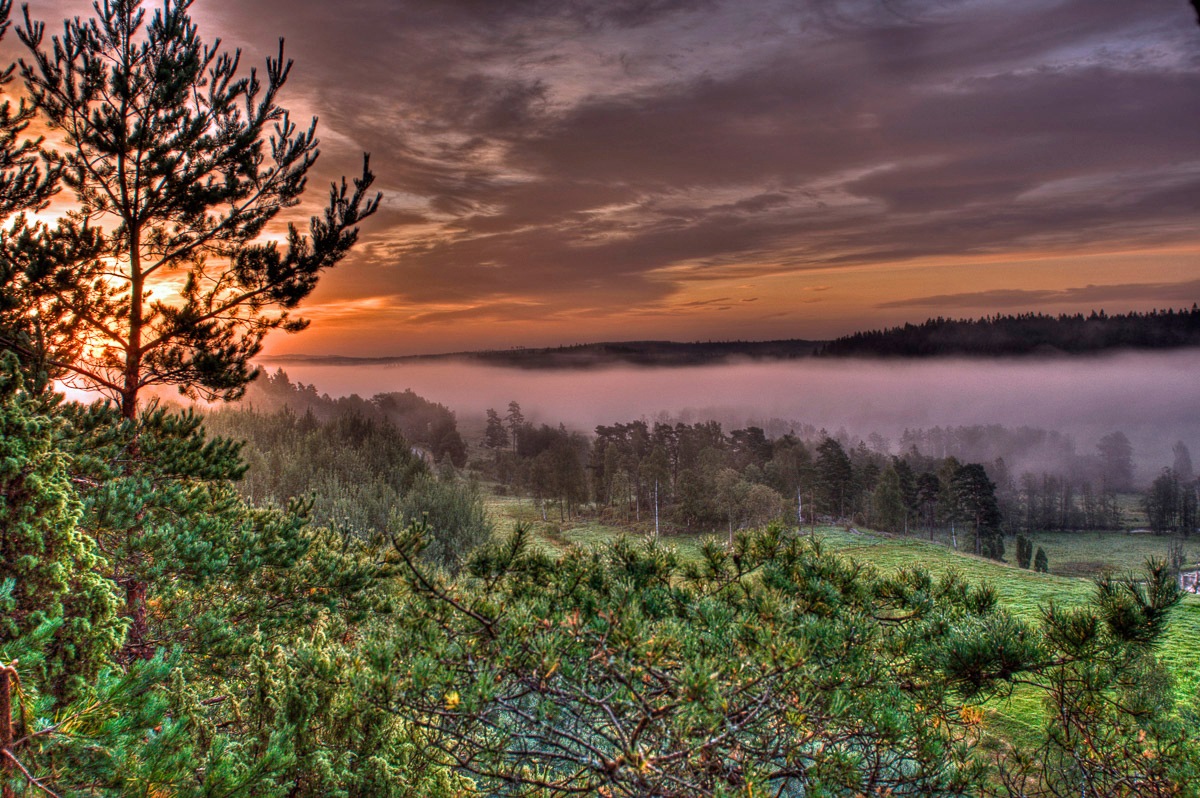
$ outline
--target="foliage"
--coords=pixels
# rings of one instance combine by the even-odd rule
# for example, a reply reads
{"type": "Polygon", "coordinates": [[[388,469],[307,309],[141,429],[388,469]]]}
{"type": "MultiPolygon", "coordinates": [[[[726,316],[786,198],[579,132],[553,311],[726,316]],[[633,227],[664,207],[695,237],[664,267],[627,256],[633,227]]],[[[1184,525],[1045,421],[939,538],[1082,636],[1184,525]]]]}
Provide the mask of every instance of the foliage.
{"type": "Polygon", "coordinates": [[[458,432],[455,414],[443,405],[428,400],[410,391],[377,394],[368,400],[356,395],[335,398],[317,393],[315,386],[298,383],[293,384],[281,368],[272,373],[264,374],[248,385],[241,407],[268,414],[287,409],[299,417],[310,416],[322,422],[349,417],[394,426],[407,441],[424,450],[436,462],[450,462],[458,469],[466,464],[466,443],[458,432]]]}
{"type": "MultiPolygon", "coordinates": [[[[65,485],[69,490],[63,507],[81,519],[74,549],[63,544],[18,560],[57,567],[81,592],[70,601],[83,603],[89,580],[107,601],[109,629],[114,628],[118,591],[125,593],[130,638],[118,656],[119,635],[105,636],[101,617],[84,642],[98,650],[89,663],[65,654],[55,636],[79,625],[80,609],[67,602],[42,604],[40,619],[21,608],[26,599],[6,581],[3,593],[5,617],[30,620],[14,639],[0,640],[0,655],[19,660],[24,728],[45,730],[20,737],[21,761],[32,777],[61,795],[89,794],[256,795],[380,795],[458,795],[465,784],[429,761],[413,729],[397,718],[356,707],[357,696],[317,680],[344,661],[347,644],[369,625],[391,617],[397,603],[387,553],[376,543],[307,524],[299,506],[288,511],[247,507],[228,481],[242,473],[236,445],[206,437],[196,416],[149,412],[130,422],[109,406],[82,407],[49,403],[52,424],[32,418],[14,442],[43,443],[45,474],[34,472],[51,501],[65,485]],[[109,560],[80,573],[79,547],[103,549],[109,560]],[[57,699],[52,674],[72,677],[69,700],[57,699]]],[[[27,491],[12,490],[10,506],[26,515],[55,507],[27,491]]],[[[45,595],[53,599],[56,588],[46,583],[45,595]]]]}
{"type": "Polygon", "coordinates": [[[1189,535],[1196,531],[1198,523],[1198,494],[1200,487],[1194,480],[1190,482],[1181,479],[1178,472],[1170,468],[1164,468],[1143,496],[1142,503],[1151,530],[1160,534],[1170,532],[1189,535]]]}
{"type": "Polygon", "coordinates": [[[224,409],[205,414],[205,428],[226,438],[245,441],[242,451],[249,470],[238,484],[238,491],[247,499],[261,505],[286,508],[294,496],[311,501],[310,518],[319,525],[335,525],[363,536],[386,530],[395,509],[428,468],[393,424],[381,419],[362,416],[353,411],[331,415],[323,422],[312,414],[297,415],[289,409],[266,413],[250,410],[224,409]]]}
{"type": "Polygon", "coordinates": [[[420,620],[370,641],[356,683],[400,717],[421,719],[429,744],[491,794],[725,795],[774,794],[1055,795],[1062,784],[1080,794],[1079,771],[1034,772],[1024,766],[1044,755],[1065,762],[1064,742],[1088,724],[1088,706],[1109,702],[1096,734],[1142,745],[1117,747],[1102,765],[1117,780],[1149,778],[1164,795],[1186,784],[1197,757],[1160,681],[1132,711],[1124,701],[1141,689],[1137,678],[1154,672],[1152,649],[1179,594],[1152,568],[1149,589],[1132,580],[1101,582],[1092,605],[1066,612],[1050,608],[1036,628],[999,611],[992,591],[970,587],[953,574],[938,581],[914,569],[887,576],[824,552],[820,543],[775,531],[739,536],[733,549],[709,542],[698,564],[683,562],[670,548],[621,540],[604,549],[569,549],[560,560],[549,559],[530,548],[527,532],[519,527],[511,539],[477,553],[464,579],[448,584],[417,565],[421,529],[396,541],[419,612],[407,616],[420,620]],[[980,745],[981,702],[1009,691],[1022,682],[1064,710],[1042,737],[994,757],[995,749],[980,745]],[[1082,643],[1078,623],[1098,631],[1082,643]]]}
{"type": "Polygon", "coordinates": [[[855,487],[852,462],[842,447],[836,440],[826,437],[817,448],[818,453],[816,465],[819,504],[825,512],[836,518],[846,517],[847,510],[855,497],[855,487]]]}
{"type": "Polygon", "coordinates": [[[953,473],[951,488],[957,514],[972,525],[974,536],[974,547],[976,555],[983,554],[995,560],[1003,559],[1004,549],[1000,512],[995,493],[996,487],[981,464],[964,464],[953,473]]]}
{"type": "MultiPolygon", "coordinates": [[[[44,247],[41,237],[30,233],[25,213],[42,210],[59,188],[60,166],[43,162],[42,139],[21,139],[37,115],[37,109],[22,98],[15,107],[7,99],[0,103],[0,219],[7,220],[16,215],[8,229],[0,229],[0,334],[0,343],[7,349],[19,348],[27,352],[44,351],[48,340],[65,349],[79,346],[70,326],[56,324],[52,313],[47,320],[34,311],[42,308],[28,299],[28,273],[32,262],[41,261],[56,254],[55,247],[44,247]]],[[[43,388],[48,380],[48,365],[40,358],[28,358],[24,364],[30,387],[43,388]]],[[[0,0],[0,41],[10,29],[11,0],[0,0]]],[[[12,83],[15,64],[0,69],[0,89],[12,83]]]]}
{"type": "Polygon", "coordinates": [[[882,473],[875,489],[872,499],[874,525],[885,531],[898,532],[906,530],[908,509],[906,504],[899,470],[893,465],[889,465],[882,473]]]}
{"type": "MultiPolygon", "coordinates": [[[[91,678],[72,700],[65,702],[50,696],[37,676],[41,662],[39,633],[0,646],[0,671],[7,671],[12,689],[12,728],[2,728],[9,719],[0,717],[0,740],[11,732],[8,746],[0,742],[0,780],[6,795],[29,796],[51,794],[62,796],[118,796],[147,793],[154,789],[171,789],[175,795],[196,795],[186,789],[192,778],[192,749],[187,723],[172,716],[169,698],[161,688],[169,679],[172,663],[160,657],[134,663],[124,669],[107,667],[91,678]]],[[[223,777],[228,773],[214,773],[207,785],[220,790],[231,786],[223,777]]],[[[0,610],[7,607],[4,585],[0,585],[0,610]]],[[[5,673],[0,673],[0,691],[3,687],[5,673]]]]}
{"type": "Polygon", "coordinates": [[[1108,490],[1097,491],[1092,482],[1086,481],[1078,484],[1066,478],[1044,473],[1039,478],[1030,472],[1021,476],[1016,514],[1022,528],[1039,531],[1116,529],[1121,525],[1121,513],[1116,494],[1108,490]]]}
{"type": "Polygon", "coordinates": [[[56,416],[54,399],[32,397],[24,391],[15,356],[7,352],[0,361],[0,582],[9,584],[4,612],[0,614],[0,648],[32,635],[47,634],[40,644],[37,670],[23,668],[23,677],[36,680],[48,696],[63,700],[78,695],[118,646],[123,635],[117,616],[118,607],[109,582],[99,575],[105,564],[93,541],[76,527],[82,508],[70,482],[66,457],[55,444],[64,420],[56,416]]]}
{"type": "Polygon", "coordinates": [[[1047,725],[1042,741],[1031,749],[1014,751],[997,761],[997,781],[1003,785],[1003,794],[1017,796],[1169,796],[1189,794],[1200,771],[1200,764],[1194,728],[1188,728],[1177,714],[1163,709],[1172,705],[1170,680],[1152,654],[1164,631],[1169,613],[1181,598],[1174,577],[1162,561],[1149,562],[1144,581],[1099,579],[1091,605],[1069,609],[1051,605],[1045,608],[1040,645],[1050,665],[1038,670],[1036,683],[1045,697],[1047,725]]]}
{"type": "Polygon", "coordinates": [[[411,390],[376,395],[371,401],[387,420],[398,428],[405,438],[427,449],[436,462],[448,462],[460,469],[466,464],[466,443],[458,432],[454,413],[440,404],[428,401],[411,390]]]}
{"type": "Polygon", "coordinates": [[[505,448],[508,444],[508,435],[503,423],[498,414],[493,408],[488,408],[486,412],[486,422],[483,446],[494,452],[505,448]]]}
{"type": "Polygon", "coordinates": [[[423,554],[427,559],[455,572],[459,570],[471,552],[488,541],[492,534],[492,525],[486,515],[476,485],[459,483],[451,473],[439,479],[427,474],[419,477],[400,503],[391,527],[395,529],[402,529],[418,523],[431,531],[432,536],[423,554]]]}
{"type": "MultiPolygon", "coordinates": [[[[302,410],[212,415],[137,408],[139,389],[162,382],[208,397],[236,397],[252,376],[248,362],[269,329],[300,329],[291,312],[356,239],[356,222],[374,211],[366,168],[352,195],[343,183],[306,239],[292,229],[286,250],[256,242],[281,209],[296,204],[316,153],[313,129],[298,132],[275,102],[291,64],[269,59],[265,84],[238,76],[238,57],[201,44],[184,0],[168,0],[148,23],[138,0],[97,4],[95,21],[72,20],[45,51],[42,27],[27,20],[20,36],[35,52],[22,75],[62,148],[39,169],[39,142],[20,142],[32,108],[0,106],[0,215],[39,208],[63,178],[80,206],[55,229],[16,218],[0,240],[0,603],[0,790],[8,794],[447,798],[475,794],[569,795],[1173,795],[1198,778],[1195,731],[1173,707],[1171,686],[1154,654],[1180,596],[1167,567],[1152,563],[1143,581],[1102,579],[1087,607],[1046,607],[1036,627],[1000,611],[993,590],[909,569],[884,575],[777,527],[734,536],[736,526],[763,524],[808,490],[828,513],[906,528],[909,513],[972,524],[977,548],[999,558],[1001,494],[1011,490],[1005,465],[909,454],[888,463],[885,444],[823,438],[814,450],[792,433],[774,438],[758,427],[633,422],[597,428],[597,445],[563,428],[528,424],[516,402],[488,419],[493,460],[567,518],[590,500],[635,519],[667,502],[685,523],[729,528],[729,545],[708,541],[695,562],[651,541],[566,551],[558,560],[532,549],[526,528],[467,554],[491,532],[475,488],[452,472],[466,457],[452,413],[409,392],[334,401],[278,376],[265,384],[309,403],[302,410]],[[984,746],[982,703],[1020,686],[1046,696],[1045,733],[999,752],[984,746]],[[45,391],[48,376],[66,369],[106,389],[122,406],[67,404],[45,391]],[[183,277],[178,296],[149,300],[150,289],[183,277]],[[434,479],[410,439],[445,466],[434,479]]],[[[1118,437],[1104,439],[1096,472],[1116,480],[1129,456],[1118,437]]],[[[0,0],[0,34],[11,5],[0,0]]]]}
{"type": "Polygon", "coordinates": [[[712,542],[699,566],[685,566],[669,548],[621,541],[599,552],[575,549],[552,561],[530,549],[527,532],[519,528],[511,539],[481,551],[469,564],[467,581],[447,585],[416,566],[419,530],[397,541],[416,601],[410,623],[370,643],[362,689],[402,717],[423,719],[431,744],[493,794],[565,795],[583,791],[614,795],[849,794],[891,790],[960,795],[981,777],[971,755],[979,720],[945,690],[944,675],[926,664],[955,639],[960,624],[975,629],[997,615],[992,596],[953,579],[935,582],[915,572],[889,579],[820,551],[819,545],[775,530],[738,537],[733,550],[712,542]]]}
{"type": "Polygon", "coordinates": [[[523,479],[532,495],[542,507],[543,521],[546,517],[546,502],[557,502],[561,521],[572,515],[576,508],[588,500],[588,487],[584,467],[589,444],[581,435],[569,433],[564,427],[554,428],[544,425],[538,428],[526,424],[518,429],[516,457],[526,465],[523,479]]]}
{"type": "Polygon", "coordinates": [[[328,411],[327,420],[321,422],[311,413],[299,417],[288,408],[272,413],[231,409],[208,413],[204,422],[206,428],[229,438],[246,440],[243,453],[249,469],[236,488],[243,497],[258,504],[283,509],[297,496],[307,502],[308,517],[317,525],[330,526],[364,540],[381,534],[398,525],[404,526],[427,515],[437,537],[427,553],[433,561],[454,569],[471,549],[487,539],[491,532],[476,486],[458,479],[448,461],[436,478],[396,427],[383,417],[358,415],[359,406],[338,404],[328,411]]]}
{"type": "Polygon", "coordinates": [[[52,231],[41,226],[31,231],[48,245],[61,240],[56,257],[35,258],[24,275],[26,307],[53,314],[51,322],[76,331],[61,352],[29,353],[120,401],[124,417],[134,418],[140,389],[155,384],[175,385],[190,396],[236,398],[255,373],[249,364],[269,330],[299,331],[306,325],[291,313],[313,289],[321,272],[341,261],[357,238],[357,223],[377,210],[379,199],[366,196],[373,178],[366,164],[351,193],[344,182],[332,188],[324,218],[313,217],[307,237],[290,225],[286,250],[258,239],[282,209],[297,205],[318,152],[314,125],[299,130],[276,99],[292,68],[282,53],[267,60],[264,84],[256,71],[239,77],[240,55],[203,43],[189,15],[190,0],[165,2],[147,22],[142,0],[115,0],[96,6],[96,19],[73,18],[46,46],[44,24],[27,21],[17,33],[32,55],[20,72],[43,120],[62,140],[52,156],[79,205],[52,231]]]}
{"type": "Polygon", "coordinates": [[[1031,567],[1033,559],[1033,542],[1024,536],[1018,535],[1016,540],[1017,554],[1017,564],[1019,568],[1027,569],[1031,567]]]}

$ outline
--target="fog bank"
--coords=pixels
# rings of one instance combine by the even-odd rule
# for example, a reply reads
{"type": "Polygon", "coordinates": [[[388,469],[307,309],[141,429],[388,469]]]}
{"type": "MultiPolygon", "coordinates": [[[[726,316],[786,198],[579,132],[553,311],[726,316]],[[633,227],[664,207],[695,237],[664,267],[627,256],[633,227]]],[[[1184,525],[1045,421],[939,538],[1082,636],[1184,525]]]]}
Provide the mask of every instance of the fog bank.
{"type": "Polygon", "coordinates": [[[1134,443],[1136,461],[1143,475],[1171,463],[1170,446],[1178,439],[1200,452],[1200,350],[1067,359],[870,361],[864,360],[813,360],[652,369],[627,367],[588,371],[534,371],[492,367],[463,362],[407,363],[368,366],[287,364],[283,367],[293,382],[312,384],[323,394],[369,396],[408,389],[451,408],[468,424],[490,407],[503,413],[511,399],[519,402],[528,420],[590,430],[597,425],[643,418],[697,420],[715,418],[730,426],[780,419],[863,437],[875,431],[895,442],[905,428],[983,424],[1037,427],[1065,432],[1075,437],[1080,452],[1091,451],[1101,435],[1119,429],[1134,443]]]}

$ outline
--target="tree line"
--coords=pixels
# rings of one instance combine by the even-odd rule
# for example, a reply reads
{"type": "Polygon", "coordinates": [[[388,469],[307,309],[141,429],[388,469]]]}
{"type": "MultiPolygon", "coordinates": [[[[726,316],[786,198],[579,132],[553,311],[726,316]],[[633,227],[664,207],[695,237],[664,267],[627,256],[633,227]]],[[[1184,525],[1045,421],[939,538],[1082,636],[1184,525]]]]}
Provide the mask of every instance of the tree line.
{"type": "Polygon", "coordinates": [[[883,330],[860,331],[822,344],[815,350],[818,357],[872,356],[879,357],[987,356],[1037,355],[1057,352],[1077,354],[1118,349],[1163,349],[1200,346],[1200,309],[1195,304],[1189,309],[1167,309],[1109,315],[1103,311],[1053,316],[1039,313],[988,316],[973,320],[937,317],[918,324],[907,324],[883,330]]]}
{"type": "Polygon", "coordinates": [[[1173,448],[1173,464],[1169,467],[1164,467],[1143,496],[1143,506],[1150,529],[1158,534],[1171,532],[1185,536],[1200,532],[1200,480],[1196,476],[1188,447],[1180,440],[1173,448]]]}
{"type": "Polygon", "coordinates": [[[238,406],[256,411],[275,412],[285,408],[300,416],[310,416],[317,421],[325,421],[352,416],[390,424],[408,441],[417,447],[435,463],[448,462],[456,468],[463,468],[468,454],[466,443],[459,431],[456,415],[445,406],[422,397],[411,391],[380,393],[367,400],[355,394],[339,397],[318,393],[315,386],[292,382],[281,368],[272,372],[264,373],[246,385],[238,406]]]}
{"type": "Polygon", "coordinates": [[[533,498],[540,506],[555,505],[562,520],[590,504],[602,519],[667,530],[724,531],[731,541],[736,531],[788,519],[795,525],[841,522],[859,524],[891,532],[929,531],[961,525],[976,552],[1000,559],[1003,555],[1003,526],[994,483],[982,464],[919,456],[893,457],[868,449],[864,443],[848,448],[828,434],[817,441],[805,441],[791,433],[770,439],[761,427],[751,426],[726,432],[718,422],[674,423],[636,421],[597,426],[594,437],[545,425],[537,427],[525,421],[518,402],[513,401],[504,417],[489,408],[482,445],[491,454],[481,463],[490,477],[533,498]]]}
{"type": "Polygon", "coordinates": [[[561,522],[583,514],[622,525],[665,531],[733,532],[777,520],[800,526],[833,523],[858,525],[892,533],[948,535],[956,546],[959,533],[966,533],[972,552],[1003,559],[1005,537],[1047,531],[1113,530],[1135,526],[1136,519],[1118,496],[1136,494],[1152,531],[1189,534],[1196,526],[1196,483],[1186,445],[1175,445],[1175,464],[1139,493],[1134,477],[1133,446],[1119,430],[1102,436],[1093,453],[1078,453],[1071,437],[1043,430],[992,425],[904,430],[901,455],[891,454],[886,440],[873,434],[868,441],[806,428],[804,437],[792,431],[773,436],[753,425],[728,431],[717,421],[668,423],[639,420],[597,426],[591,436],[559,426],[527,423],[519,403],[513,400],[503,415],[489,407],[480,446],[485,455],[470,464],[502,489],[531,497],[547,520],[552,512],[561,522]],[[1002,455],[970,462],[969,454],[986,457],[1000,453],[1047,470],[1014,471],[1002,455]]]}

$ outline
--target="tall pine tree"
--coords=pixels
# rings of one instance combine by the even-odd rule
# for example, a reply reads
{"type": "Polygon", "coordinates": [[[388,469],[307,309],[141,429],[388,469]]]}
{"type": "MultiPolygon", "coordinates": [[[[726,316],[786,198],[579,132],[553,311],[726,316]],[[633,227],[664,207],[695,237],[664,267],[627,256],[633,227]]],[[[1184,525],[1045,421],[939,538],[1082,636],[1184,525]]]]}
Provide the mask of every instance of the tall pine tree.
{"type": "Polygon", "coordinates": [[[297,205],[318,152],[315,121],[299,129],[276,100],[292,69],[282,52],[267,60],[265,74],[239,75],[240,56],[203,41],[189,15],[191,0],[168,0],[148,19],[141,0],[112,0],[96,6],[97,18],[67,20],[62,33],[46,43],[44,25],[27,19],[17,33],[33,55],[21,68],[28,91],[49,127],[62,137],[52,157],[79,206],[42,238],[60,243],[54,257],[34,257],[27,273],[26,307],[78,334],[61,339],[58,351],[39,350],[36,341],[24,341],[23,352],[41,358],[60,373],[117,400],[125,417],[133,419],[143,387],[172,384],[191,397],[236,398],[255,374],[250,362],[270,330],[298,331],[307,325],[292,312],[313,289],[322,271],[339,263],[357,239],[357,224],[376,210],[380,197],[367,194],[373,177],[366,165],[351,191],[344,182],[332,188],[323,218],[313,218],[306,236],[289,224],[286,248],[260,238],[282,209],[297,205]]]}

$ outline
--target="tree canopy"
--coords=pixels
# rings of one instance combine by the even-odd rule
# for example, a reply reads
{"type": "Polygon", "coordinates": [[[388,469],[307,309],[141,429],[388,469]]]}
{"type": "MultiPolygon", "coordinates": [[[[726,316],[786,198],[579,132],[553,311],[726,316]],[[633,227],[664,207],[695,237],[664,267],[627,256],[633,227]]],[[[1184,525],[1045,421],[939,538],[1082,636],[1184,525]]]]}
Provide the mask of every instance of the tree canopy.
{"type": "MultiPolygon", "coordinates": [[[[34,106],[61,141],[47,154],[53,171],[73,193],[78,206],[53,227],[17,223],[3,242],[21,266],[9,301],[18,305],[16,316],[58,331],[57,337],[8,335],[6,343],[45,363],[56,375],[109,394],[132,419],[143,387],[174,384],[186,395],[213,398],[236,398],[255,373],[250,363],[269,330],[300,331],[307,323],[293,312],[315,286],[321,272],[342,260],[357,239],[358,223],[378,209],[379,197],[368,194],[373,178],[365,160],[361,177],[333,186],[323,217],[313,217],[306,236],[289,223],[284,247],[269,238],[276,216],[299,202],[319,150],[315,122],[300,128],[277,100],[293,66],[282,46],[262,71],[241,72],[241,55],[203,40],[189,14],[191,0],[169,0],[149,16],[141,0],[112,0],[96,7],[96,18],[67,20],[61,33],[47,39],[44,24],[27,19],[16,32],[31,54],[20,70],[34,106]]],[[[12,179],[18,187],[37,183],[37,175],[17,171],[12,179]]]]}

